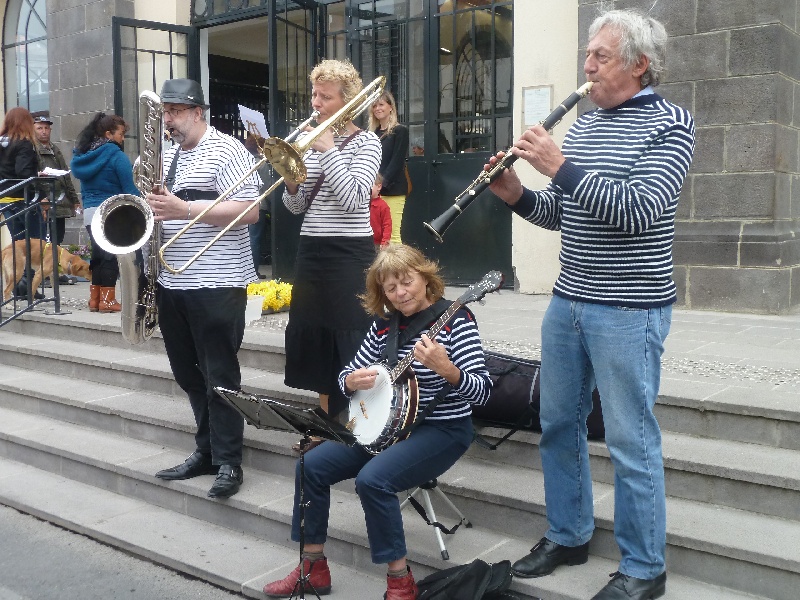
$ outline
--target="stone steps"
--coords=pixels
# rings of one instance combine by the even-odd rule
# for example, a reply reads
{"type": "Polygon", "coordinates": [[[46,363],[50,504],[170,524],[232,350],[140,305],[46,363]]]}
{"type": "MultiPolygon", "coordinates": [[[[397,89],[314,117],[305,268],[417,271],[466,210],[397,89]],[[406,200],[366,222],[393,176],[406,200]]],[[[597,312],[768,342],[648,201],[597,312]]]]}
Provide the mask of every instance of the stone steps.
{"type": "MultiPolygon", "coordinates": [[[[224,503],[205,498],[211,478],[165,483],[151,476],[156,470],[182,461],[193,448],[194,422],[183,392],[175,385],[158,335],[140,347],[127,346],[119,334],[118,315],[77,314],[52,317],[36,313],[20,318],[0,331],[0,461],[17,461],[86,486],[100,488],[233,531],[239,531],[294,549],[288,541],[294,459],[289,448],[297,436],[245,427],[245,484],[240,493],[224,503]]],[[[800,581],[800,547],[794,542],[800,534],[800,443],[790,440],[800,418],[800,409],[788,401],[768,404],[750,390],[751,400],[734,392],[735,382],[691,381],[683,394],[673,377],[658,408],[664,432],[664,453],[667,477],[669,598],[744,598],[747,593],[778,600],[791,598],[800,581]],[[765,442],[757,445],[751,434],[737,429],[757,424],[765,442]]],[[[440,479],[441,487],[476,526],[446,539],[451,562],[442,561],[431,530],[411,511],[406,516],[410,556],[417,578],[433,570],[479,557],[493,561],[523,556],[546,528],[543,489],[536,432],[519,432],[493,453],[474,444],[466,456],[440,479]]],[[[613,537],[613,469],[603,442],[590,443],[597,524],[589,567],[561,570],[543,579],[515,581],[515,589],[531,598],[589,598],[616,567],[618,554],[613,537]]],[[[243,387],[249,391],[306,405],[316,404],[315,395],[282,386],[282,333],[247,329],[243,351],[243,387]]],[[[383,575],[370,562],[360,505],[348,481],[337,487],[327,552],[333,560],[372,575],[383,575]]],[[[506,432],[485,427],[481,431],[492,440],[506,432]]],[[[446,523],[456,522],[445,508],[439,518],[446,523]]]]}
{"type": "MultiPolygon", "coordinates": [[[[4,504],[159,564],[251,598],[263,598],[262,587],[268,582],[285,576],[298,562],[298,554],[295,549],[272,543],[250,533],[235,531],[128,496],[122,495],[12,460],[0,459],[0,501],[4,504]]],[[[385,588],[385,580],[382,573],[359,569],[329,561],[334,575],[331,598],[380,598],[385,588]]]]}
{"type": "MultiPolygon", "coordinates": [[[[663,444],[668,493],[681,498],[717,503],[734,508],[787,518],[800,518],[800,473],[795,466],[800,463],[800,451],[664,431],[663,444]]],[[[182,399],[183,393],[174,382],[166,355],[142,351],[137,347],[99,347],[90,343],[38,337],[22,333],[4,332],[0,339],[0,375],[4,380],[3,369],[9,369],[8,375],[28,396],[35,397],[47,380],[55,399],[62,390],[64,379],[88,381],[119,388],[118,392],[108,391],[110,395],[123,394],[125,389],[182,399]],[[30,369],[53,374],[55,380],[40,378],[29,382],[23,372],[30,369]],[[23,371],[15,376],[15,369],[23,371]]],[[[311,393],[284,387],[281,374],[242,366],[243,389],[250,392],[304,404],[314,404],[317,398],[311,393]]],[[[540,464],[537,433],[519,432],[489,458],[495,462],[503,462],[525,468],[540,464]]],[[[595,481],[613,484],[613,469],[603,442],[592,442],[591,447],[592,472],[595,481]]],[[[470,454],[487,458],[486,450],[473,445],[470,454]]],[[[503,432],[489,428],[485,433],[494,438],[503,432]]],[[[163,426],[170,427],[169,416],[162,419],[163,426]]],[[[183,431],[192,432],[190,420],[183,431]]]]}
{"type": "MultiPolygon", "coordinates": [[[[56,514],[80,509],[107,527],[107,518],[95,513],[96,495],[115,494],[119,500],[118,514],[148,513],[144,523],[128,518],[126,527],[137,529],[138,544],[114,544],[153,560],[151,545],[160,545],[167,565],[232,589],[243,582],[218,579],[190,568],[181,568],[181,560],[172,555],[172,546],[183,544],[182,527],[164,528],[173,521],[163,510],[175,515],[174,521],[181,525],[187,518],[224,531],[222,538],[231,539],[230,531],[244,537],[237,542],[248,547],[250,538],[285,546],[287,554],[294,545],[287,540],[293,503],[293,478],[247,466],[246,482],[239,494],[225,501],[213,501],[204,496],[212,480],[210,476],[168,483],[155,479],[151,473],[167,464],[178,463],[186,454],[159,443],[146,442],[54,419],[4,408],[0,410],[0,462],[3,466],[0,478],[0,497],[4,503],[22,510],[27,502],[36,506],[42,503],[70,504],[69,509],[51,507],[56,514]],[[49,478],[59,483],[38,487],[36,481],[49,478]],[[35,500],[46,488],[48,500],[35,500]],[[145,505],[134,509],[125,505],[131,502],[145,505]],[[151,511],[159,515],[154,524],[151,511]],[[33,496],[23,502],[20,496],[33,496]]],[[[367,572],[374,580],[380,576],[379,568],[371,565],[363,520],[358,513],[360,505],[350,486],[343,484],[332,491],[332,505],[326,553],[332,561],[367,572]]],[[[479,557],[491,562],[523,555],[530,544],[529,539],[511,536],[483,527],[467,507],[461,507],[474,522],[473,528],[462,528],[446,541],[452,564],[465,563],[479,557]]],[[[530,597],[578,599],[584,596],[560,587],[569,582],[575,588],[597,584],[596,571],[614,571],[615,560],[594,553],[592,567],[551,578],[514,581],[514,589],[530,597]],[[577,583],[582,580],[592,574],[593,582],[577,583]]],[[[441,560],[431,530],[408,508],[405,520],[410,560],[418,577],[449,564],[441,560]]],[[[739,598],[748,596],[684,577],[671,576],[668,597],[702,597],[739,598]]],[[[479,465],[477,460],[458,465],[442,478],[443,487],[452,494],[465,478],[485,481],[497,468],[490,464],[479,465]]],[[[727,565],[729,571],[748,569],[754,559],[770,563],[778,560],[755,546],[751,536],[748,557],[727,557],[738,566],[727,565]]],[[[710,532],[728,530],[721,515],[709,522],[713,508],[699,515],[710,532]]],[[[719,541],[695,539],[696,552],[703,552],[703,546],[728,542],[729,554],[747,554],[744,548],[734,548],[723,534],[719,541]]],[[[670,514],[697,513],[699,506],[670,506],[670,514]]],[[[765,518],[748,529],[762,530],[766,538],[771,532],[767,525],[779,526],[765,518]]],[[[287,572],[292,566],[290,557],[279,562],[287,572]]],[[[531,486],[532,496],[541,496],[540,485],[531,486]]],[[[55,521],[69,528],[62,515],[55,521]]],[[[440,521],[453,518],[440,511],[440,521]]],[[[255,578],[262,586],[267,575],[255,578]]],[[[112,544],[105,534],[97,538],[112,544]]],[[[40,507],[32,513],[44,517],[40,507]]],[[[608,490],[598,489],[599,494],[608,496],[608,490]]],[[[605,543],[592,544],[601,550],[605,543]]],[[[500,479],[508,481],[510,472],[500,479]]],[[[88,531],[70,527],[90,535],[88,531]]]]}

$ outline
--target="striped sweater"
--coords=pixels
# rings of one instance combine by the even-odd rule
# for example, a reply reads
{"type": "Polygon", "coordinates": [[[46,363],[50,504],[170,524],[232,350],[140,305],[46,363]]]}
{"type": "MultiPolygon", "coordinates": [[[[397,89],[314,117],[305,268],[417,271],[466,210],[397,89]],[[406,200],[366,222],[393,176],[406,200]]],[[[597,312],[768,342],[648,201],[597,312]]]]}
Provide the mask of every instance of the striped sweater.
{"type": "Polygon", "coordinates": [[[688,112],[654,93],[635,97],[612,109],[599,109],[581,116],[567,133],[562,150],[566,160],[546,189],[536,192],[526,189],[513,210],[528,221],[550,230],[561,230],[560,272],[552,293],[571,300],[637,308],[664,306],[676,301],[676,288],[672,278],[672,250],[675,217],[679,195],[693,156],[695,137],[694,121],[688,112]]]}
{"type": "Polygon", "coordinates": [[[303,158],[307,171],[307,177],[294,196],[284,190],[283,203],[294,214],[306,213],[299,235],[314,236],[372,237],[373,233],[370,224],[370,192],[380,165],[382,151],[380,142],[373,132],[361,131],[340,151],[339,147],[349,134],[334,137],[335,148],[322,153],[310,150],[303,158]],[[323,182],[312,202],[311,194],[321,173],[325,175],[323,182]]]}
{"type": "MultiPolygon", "coordinates": [[[[168,173],[171,164],[177,153],[178,161],[172,192],[193,189],[221,194],[248,172],[255,164],[253,157],[240,141],[209,126],[199,143],[191,150],[178,153],[178,145],[166,151],[164,157],[164,174],[168,173]]],[[[248,226],[240,224],[230,230],[183,273],[175,276],[163,268],[159,275],[159,283],[168,289],[188,289],[230,287],[245,287],[249,283],[257,280],[251,252],[248,226]]],[[[168,263],[177,267],[182,265],[221,231],[221,227],[198,222],[175,244],[169,247],[164,254],[168,263]]],[[[240,185],[236,188],[227,201],[251,202],[257,198],[261,180],[257,173],[253,173],[240,185]]],[[[181,219],[163,222],[162,241],[170,238],[189,222],[181,219]]],[[[192,214],[196,216],[197,210],[193,209],[192,214]]]]}
{"type": "MultiPolygon", "coordinates": [[[[484,405],[488,400],[492,385],[484,360],[484,354],[476,323],[469,312],[462,307],[438,335],[435,340],[444,346],[450,359],[461,372],[460,381],[430,415],[427,420],[444,420],[471,416],[471,404],[484,405]]],[[[389,319],[375,319],[361,347],[354,358],[339,375],[339,386],[344,391],[344,381],[347,375],[359,368],[365,368],[379,362],[388,340],[389,319]]],[[[445,379],[415,360],[411,366],[416,376],[420,397],[419,410],[423,410],[445,384],[445,379]]],[[[421,338],[421,333],[398,350],[398,360],[404,358],[421,338]]],[[[401,320],[400,332],[405,329],[401,320]]]]}

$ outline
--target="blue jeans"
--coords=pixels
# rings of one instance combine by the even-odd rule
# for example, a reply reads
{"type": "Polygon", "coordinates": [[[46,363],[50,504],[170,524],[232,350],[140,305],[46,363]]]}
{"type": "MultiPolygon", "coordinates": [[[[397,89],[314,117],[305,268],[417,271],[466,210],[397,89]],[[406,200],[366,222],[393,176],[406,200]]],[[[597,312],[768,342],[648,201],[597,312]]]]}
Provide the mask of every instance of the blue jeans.
{"type": "Polygon", "coordinates": [[[576,546],[588,542],[594,530],[592,490],[587,441],[586,419],[592,408],[591,394],[595,384],[599,390],[605,426],[606,441],[615,470],[615,537],[621,553],[620,572],[637,578],[652,579],[665,571],[665,541],[666,519],[664,478],[660,429],[653,412],[659,389],[663,344],[671,325],[671,306],[648,309],[634,309],[571,301],[554,295],[546,312],[542,326],[541,403],[542,434],[540,447],[544,476],[548,525],[547,538],[561,545],[576,546]]]}
{"type": "MultiPolygon", "coordinates": [[[[473,438],[473,429],[470,417],[446,421],[429,421],[419,426],[406,440],[396,443],[374,457],[358,446],[349,447],[337,442],[326,442],[305,454],[305,500],[308,504],[305,510],[305,544],[325,544],[330,506],[330,485],[355,477],[355,487],[364,511],[372,561],[377,564],[387,563],[405,557],[407,553],[398,493],[414,488],[443,474],[466,452],[473,438]]],[[[300,542],[300,465],[298,460],[296,471],[296,485],[292,527],[292,540],[300,542]]]]}

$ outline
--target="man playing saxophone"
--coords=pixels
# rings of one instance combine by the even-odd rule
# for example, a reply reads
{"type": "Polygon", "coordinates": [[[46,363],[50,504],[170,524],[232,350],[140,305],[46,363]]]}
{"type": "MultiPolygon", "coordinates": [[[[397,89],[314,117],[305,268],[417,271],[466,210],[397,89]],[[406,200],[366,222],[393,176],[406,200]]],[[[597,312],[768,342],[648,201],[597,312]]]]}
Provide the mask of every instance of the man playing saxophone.
{"type": "MultiPolygon", "coordinates": [[[[213,390],[214,386],[239,390],[241,378],[237,354],[243,338],[245,324],[246,286],[257,279],[252,260],[247,225],[258,220],[258,210],[252,210],[187,268],[178,274],[162,269],[158,279],[157,301],[160,327],[175,380],[187,394],[196,420],[196,449],[182,464],[157,472],[156,477],[166,480],[181,480],[214,473],[216,478],[208,493],[209,497],[226,498],[236,493],[243,481],[242,456],[244,422],[239,413],[213,390]]],[[[206,122],[203,90],[197,82],[187,79],[173,79],[165,82],[161,92],[165,126],[176,145],[164,155],[165,190],[155,190],[146,197],[156,220],[162,222],[164,240],[169,239],[231,186],[235,188],[227,199],[217,204],[164,251],[165,262],[171,265],[182,265],[225,227],[247,210],[257,198],[261,181],[253,166],[253,157],[239,141],[218,131],[206,122]]]]}

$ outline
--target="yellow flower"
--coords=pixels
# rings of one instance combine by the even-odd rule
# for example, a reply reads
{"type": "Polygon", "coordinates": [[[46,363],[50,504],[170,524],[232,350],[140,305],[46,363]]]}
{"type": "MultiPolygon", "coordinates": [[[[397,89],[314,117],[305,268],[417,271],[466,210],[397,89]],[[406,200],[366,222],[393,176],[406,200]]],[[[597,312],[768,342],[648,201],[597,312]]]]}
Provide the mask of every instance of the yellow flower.
{"type": "Polygon", "coordinates": [[[257,283],[247,284],[247,295],[258,295],[263,296],[262,306],[262,310],[272,309],[273,311],[277,311],[284,307],[290,305],[292,288],[291,284],[283,282],[279,280],[270,280],[257,283]]]}

